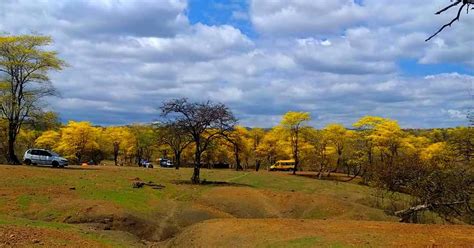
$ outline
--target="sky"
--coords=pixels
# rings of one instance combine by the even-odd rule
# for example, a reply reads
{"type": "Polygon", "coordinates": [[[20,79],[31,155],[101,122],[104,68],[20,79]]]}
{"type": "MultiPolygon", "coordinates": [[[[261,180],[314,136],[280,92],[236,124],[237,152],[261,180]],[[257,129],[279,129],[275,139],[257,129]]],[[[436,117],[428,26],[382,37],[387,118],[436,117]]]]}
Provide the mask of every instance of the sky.
{"type": "Polygon", "coordinates": [[[45,99],[46,107],[59,113],[62,121],[85,120],[100,125],[115,125],[152,122],[161,117],[158,108],[164,100],[186,97],[193,101],[210,100],[228,105],[244,126],[270,127],[277,124],[286,111],[303,111],[311,113],[313,126],[322,127],[329,123],[342,123],[348,127],[362,116],[373,115],[396,119],[402,127],[411,128],[450,127],[468,124],[466,114],[473,108],[474,80],[474,14],[463,12],[461,20],[429,42],[423,41],[456,15],[455,8],[440,16],[433,15],[436,11],[449,4],[449,0],[331,0],[67,0],[0,0],[0,33],[15,35],[32,33],[52,36],[55,42],[49,49],[54,49],[69,65],[64,71],[51,73],[51,80],[61,96],[45,99]]]}

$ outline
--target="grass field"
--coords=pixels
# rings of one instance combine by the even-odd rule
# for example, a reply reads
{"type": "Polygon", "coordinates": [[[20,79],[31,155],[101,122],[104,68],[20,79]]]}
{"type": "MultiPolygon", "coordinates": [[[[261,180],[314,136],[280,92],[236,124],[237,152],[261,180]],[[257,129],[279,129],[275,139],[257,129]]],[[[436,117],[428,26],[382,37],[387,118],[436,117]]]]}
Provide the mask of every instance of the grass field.
{"type": "Polygon", "coordinates": [[[150,169],[119,167],[72,167],[64,169],[55,169],[44,167],[10,166],[0,166],[0,247],[62,246],[69,247],[172,247],[249,247],[369,247],[392,246],[419,247],[434,246],[474,246],[474,228],[469,226],[449,225],[410,225],[396,223],[398,219],[383,212],[393,204],[404,205],[407,197],[400,194],[396,201],[381,203],[374,197],[378,191],[357,184],[313,179],[281,173],[257,172],[238,172],[226,170],[203,170],[201,178],[208,180],[206,185],[191,185],[187,183],[192,173],[190,169],[150,169]],[[142,188],[133,188],[132,183],[137,180],[162,184],[164,188],[156,189],[146,186],[142,188]]]}

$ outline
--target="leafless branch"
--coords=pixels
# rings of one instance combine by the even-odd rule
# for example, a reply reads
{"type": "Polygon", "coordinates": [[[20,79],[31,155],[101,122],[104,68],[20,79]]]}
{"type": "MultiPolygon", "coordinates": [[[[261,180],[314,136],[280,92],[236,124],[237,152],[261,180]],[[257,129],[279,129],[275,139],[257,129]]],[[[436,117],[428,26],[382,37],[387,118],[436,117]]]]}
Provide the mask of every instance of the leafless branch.
{"type": "Polygon", "coordinates": [[[435,13],[437,15],[439,15],[444,12],[448,10],[453,7],[457,6],[458,5],[462,2],[461,0],[457,0],[457,1],[450,5],[446,7],[435,13]]]}
{"type": "MultiPolygon", "coordinates": [[[[464,1],[462,5],[459,9],[456,17],[453,19],[448,23],[444,25],[434,34],[424,41],[426,42],[430,40],[436,36],[441,32],[447,27],[450,27],[454,22],[459,21],[461,13],[464,7],[470,3],[465,0],[464,1]]],[[[461,0],[457,0],[457,2],[441,10],[436,13],[438,15],[451,8],[457,5],[462,2],[461,0]]]]}

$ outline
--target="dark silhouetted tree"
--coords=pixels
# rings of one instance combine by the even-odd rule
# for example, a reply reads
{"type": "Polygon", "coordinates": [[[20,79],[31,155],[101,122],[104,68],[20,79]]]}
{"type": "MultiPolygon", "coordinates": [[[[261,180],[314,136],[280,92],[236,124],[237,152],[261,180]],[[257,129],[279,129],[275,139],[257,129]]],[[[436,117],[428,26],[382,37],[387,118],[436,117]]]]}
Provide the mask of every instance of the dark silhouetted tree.
{"type": "Polygon", "coordinates": [[[207,149],[214,139],[224,136],[233,130],[237,121],[232,112],[223,104],[208,102],[190,102],[185,98],[184,98],[167,101],[161,106],[162,116],[168,118],[172,125],[186,133],[191,137],[195,146],[194,159],[194,171],[191,179],[193,183],[200,183],[200,172],[202,155],[207,149]]]}

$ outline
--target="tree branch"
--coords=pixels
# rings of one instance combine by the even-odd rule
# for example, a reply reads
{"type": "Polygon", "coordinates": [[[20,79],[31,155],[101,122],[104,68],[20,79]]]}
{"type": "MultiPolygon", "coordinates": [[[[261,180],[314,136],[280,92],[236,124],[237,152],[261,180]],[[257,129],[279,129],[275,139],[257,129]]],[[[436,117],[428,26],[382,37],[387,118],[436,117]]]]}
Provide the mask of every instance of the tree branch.
{"type": "Polygon", "coordinates": [[[459,5],[462,1],[463,0],[457,0],[456,2],[446,7],[435,13],[437,15],[439,15],[444,12],[455,6],[459,5]]]}
{"type": "MultiPolygon", "coordinates": [[[[453,19],[448,23],[444,25],[434,34],[424,41],[426,42],[430,40],[436,36],[443,31],[446,27],[450,27],[454,22],[459,21],[461,13],[463,9],[469,3],[463,3],[463,4],[459,9],[456,17],[453,19]]],[[[459,1],[457,3],[453,5],[453,4],[438,12],[435,14],[440,14],[450,8],[459,4],[461,1],[457,0],[459,1]]]]}

